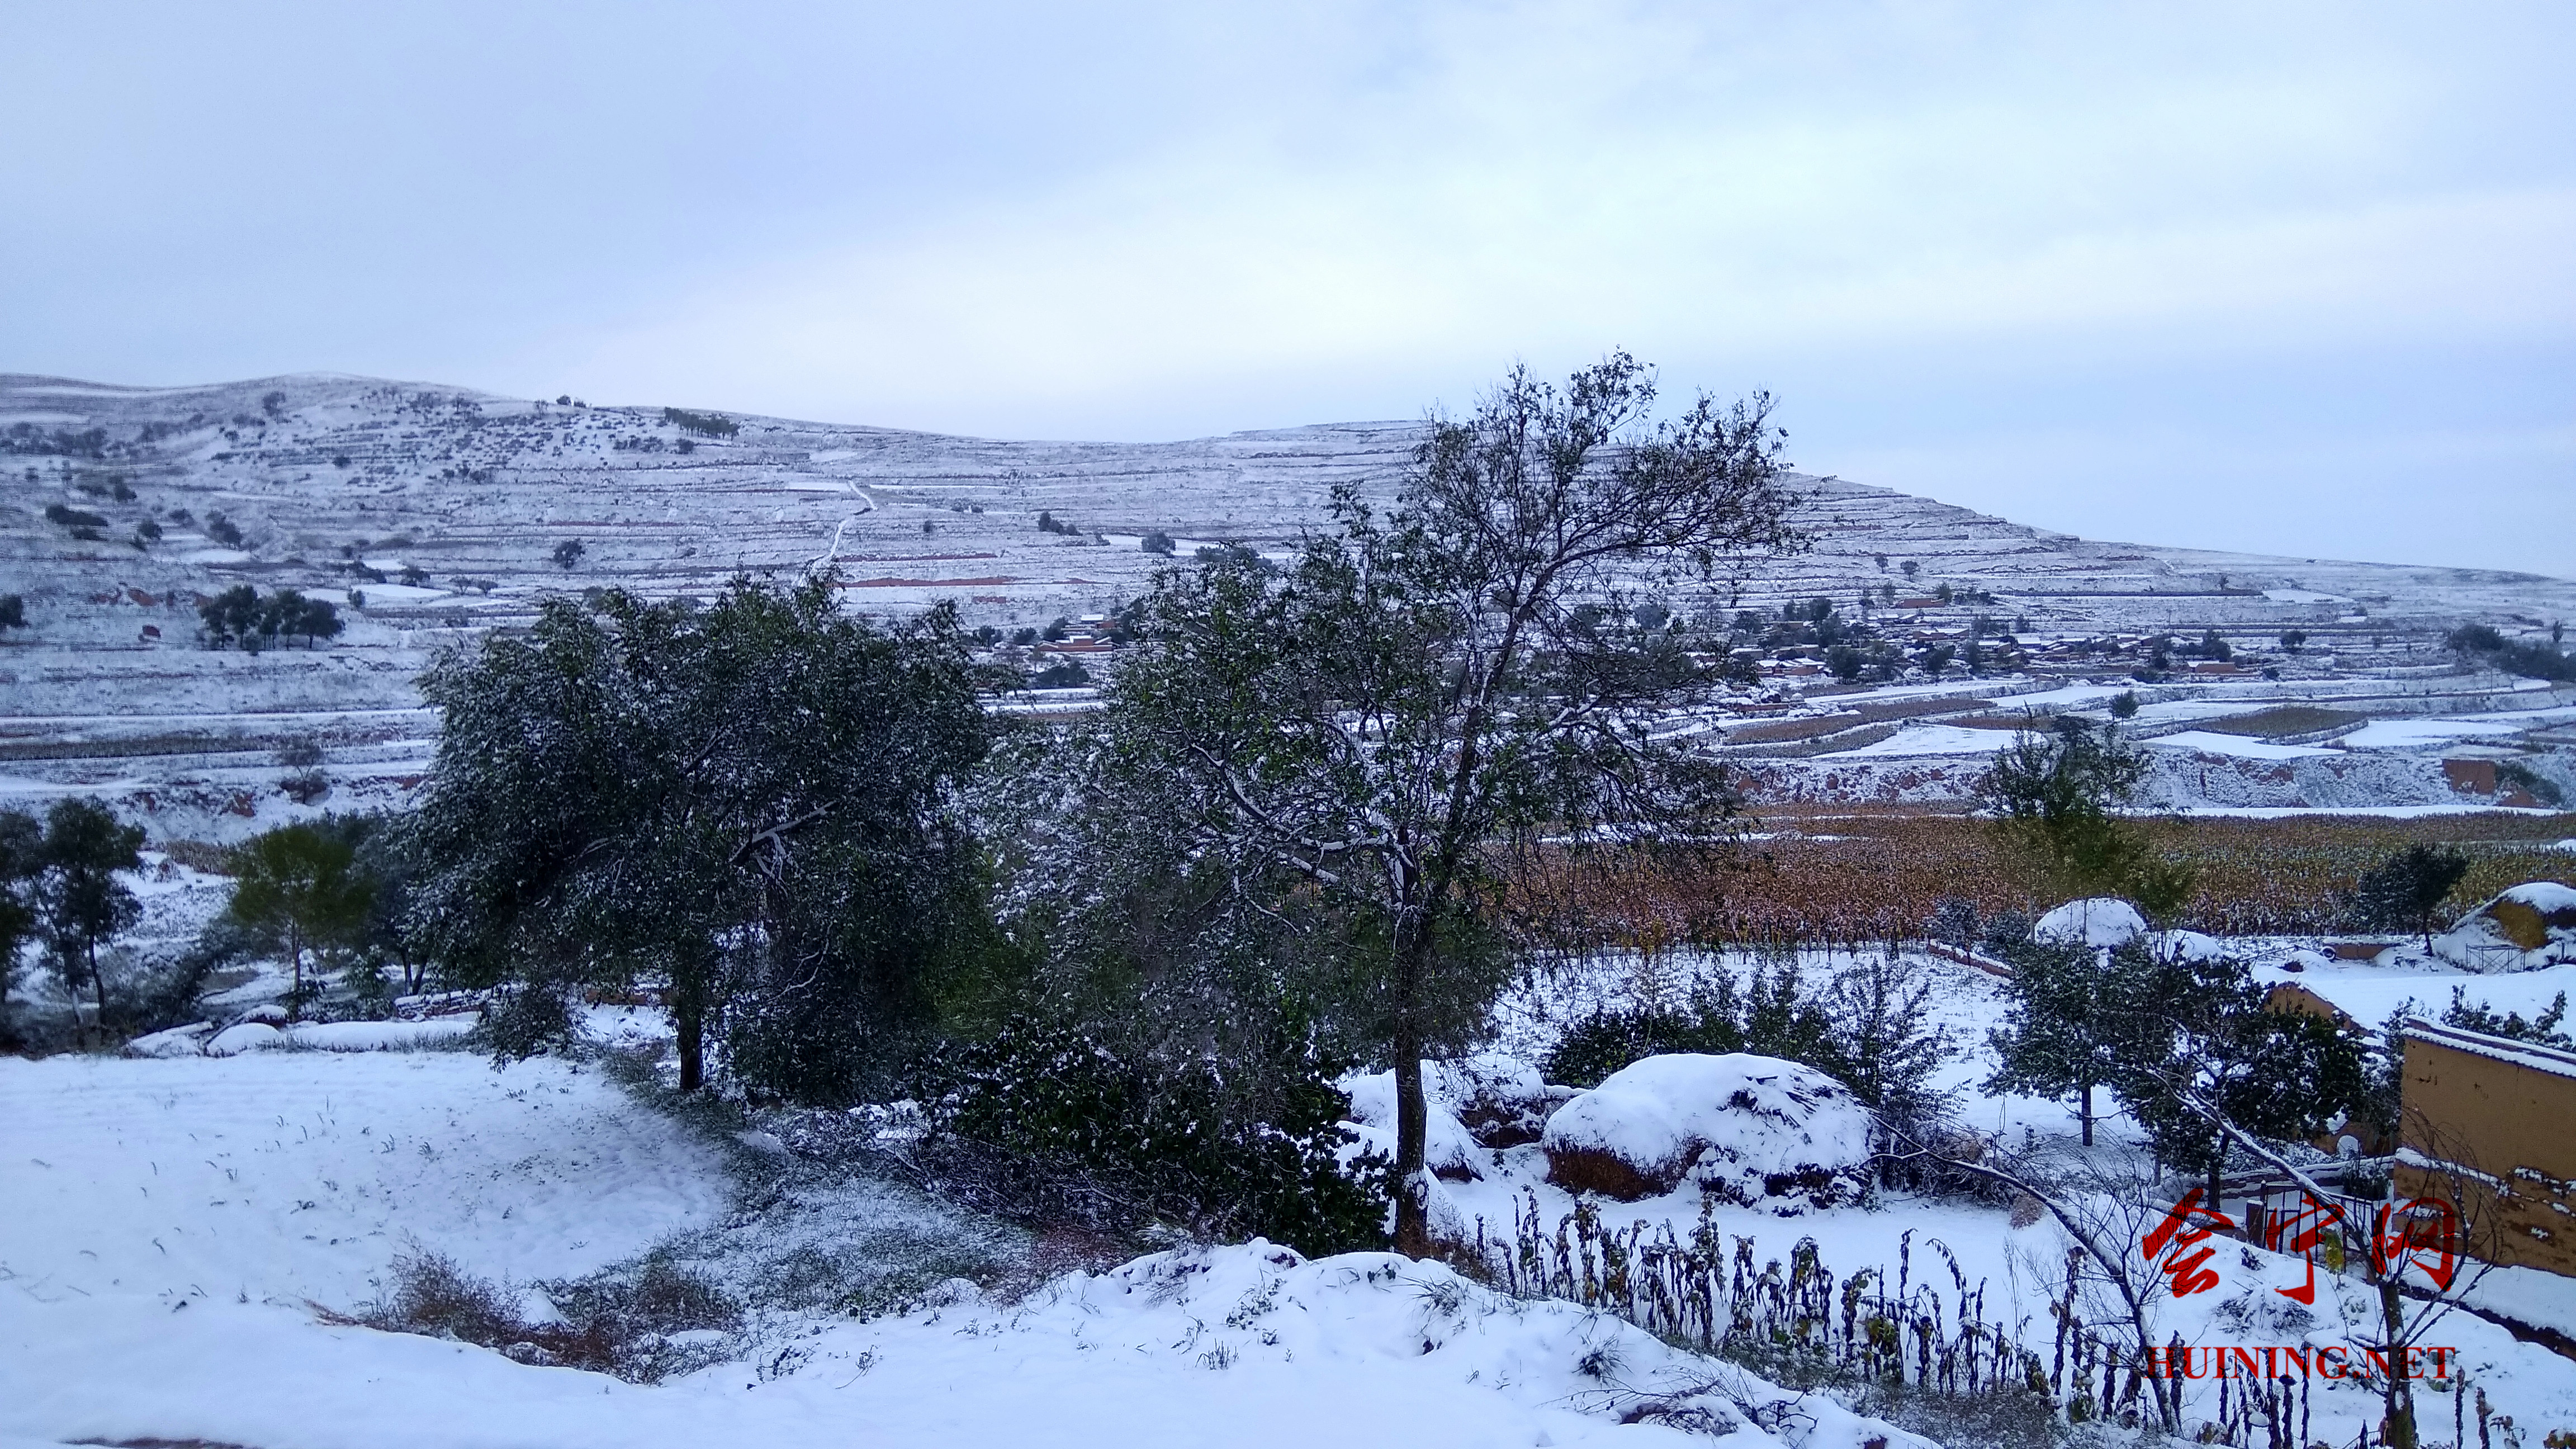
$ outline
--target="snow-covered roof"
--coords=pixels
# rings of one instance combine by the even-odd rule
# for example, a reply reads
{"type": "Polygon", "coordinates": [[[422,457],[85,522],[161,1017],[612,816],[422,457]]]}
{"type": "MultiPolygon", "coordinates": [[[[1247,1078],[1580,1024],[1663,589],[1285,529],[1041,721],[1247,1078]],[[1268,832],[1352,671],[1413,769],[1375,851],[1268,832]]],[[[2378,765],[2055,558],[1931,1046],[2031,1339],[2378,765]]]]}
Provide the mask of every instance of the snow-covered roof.
{"type": "Polygon", "coordinates": [[[2528,1019],[2547,1011],[2558,992],[2568,992],[2576,1000],[2576,964],[2533,971],[2479,976],[2444,968],[2392,970],[2361,963],[2303,964],[2304,970],[2291,974],[2271,965],[2257,965],[2254,980],[2266,986],[2297,985],[2364,1026],[2376,1030],[2403,1009],[2410,1015],[2440,1011],[2449,1005],[2453,986],[2466,988],[2466,1000],[2500,1013],[2520,1014],[2528,1019]]]}
{"type": "Polygon", "coordinates": [[[2406,1028],[2410,1038],[2420,1039],[2453,1049],[2553,1075],[2576,1079],[2576,1052],[2469,1031],[2417,1018],[2409,1021],[2406,1028]]]}

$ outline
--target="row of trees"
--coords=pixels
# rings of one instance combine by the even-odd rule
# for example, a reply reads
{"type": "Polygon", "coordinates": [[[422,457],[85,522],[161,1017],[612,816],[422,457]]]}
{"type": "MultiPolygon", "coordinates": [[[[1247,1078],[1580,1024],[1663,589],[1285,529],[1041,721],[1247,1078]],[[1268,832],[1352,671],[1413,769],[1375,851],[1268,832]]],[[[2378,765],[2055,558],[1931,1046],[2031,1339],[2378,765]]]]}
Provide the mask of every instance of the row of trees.
{"type": "Polygon", "coordinates": [[[283,588],[263,597],[253,585],[239,584],[199,606],[203,637],[210,648],[237,646],[255,653],[283,638],[301,637],[308,645],[338,636],[345,627],[333,603],[306,597],[296,590],[283,588]]]}

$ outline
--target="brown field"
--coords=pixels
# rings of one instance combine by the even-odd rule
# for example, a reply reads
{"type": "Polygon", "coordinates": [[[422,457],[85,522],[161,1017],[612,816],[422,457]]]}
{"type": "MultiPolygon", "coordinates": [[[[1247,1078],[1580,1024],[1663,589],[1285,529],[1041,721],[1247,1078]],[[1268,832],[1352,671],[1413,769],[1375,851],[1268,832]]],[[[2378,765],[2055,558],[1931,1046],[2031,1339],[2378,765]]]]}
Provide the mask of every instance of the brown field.
{"type": "MultiPolygon", "coordinates": [[[[1986,914],[2012,910],[2031,916],[2056,903],[2002,847],[1987,824],[1953,815],[1847,810],[1770,813],[1734,863],[1713,865],[1635,863],[1524,881],[1518,894],[1525,903],[1556,902],[1555,918],[1577,920],[1593,940],[1652,948],[1684,942],[1865,943],[1915,937],[1943,896],[1964,897],[1986,914]]],[[[2199,891],[2178,925],[2223,935],[2331,933],[2343,929],[2334,901],[2362,872],[2410,842],[2452,843],[2471,853],[2473,866],[2448,905],[2457,912],[2512,884],[2545,878],[2576,886],[2576,853],[2549,849],[2550,843],[2576,835],[2576,818],[2489,813],[2403,821],[2356,816],[2305,817],[2291,820],[2158,819],[2139,822],[2160,850],[2197,868],[2199,891]]]]}
{"type": "Polygon", "coordinates": [[[2364,714],[2294,704],[2202,723],[2197,727],[2215,732],[2241,736],[2270,737],[2308,733],[2364,723],[2370,718],[2364,714]]]}

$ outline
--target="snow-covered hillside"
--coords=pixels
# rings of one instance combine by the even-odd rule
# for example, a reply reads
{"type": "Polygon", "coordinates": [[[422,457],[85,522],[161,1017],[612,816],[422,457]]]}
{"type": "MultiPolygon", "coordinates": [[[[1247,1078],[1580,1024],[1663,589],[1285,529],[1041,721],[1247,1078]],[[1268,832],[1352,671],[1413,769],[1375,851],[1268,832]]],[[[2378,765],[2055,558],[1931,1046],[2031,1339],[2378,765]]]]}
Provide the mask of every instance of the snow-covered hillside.
{"type": "MultiPolygon", "coordinates": [[[[148,819],[158,838],[228,839],[284,814],[397,803],[419,775],[436,722],[421,709],[413,678],[438,649],[528,617],[544,594],[606,585],[702,596],[738,572],[792,574],[831,561],[856,608],[886,614],[953,600],[972,622],[1030,629],[1133,599],[1165,558],[1139,546],[1151,532],[1170,535],[1180,556],[1218,542],[1275,551],[1317,520],[1336,484],[1389,495],[1419,430],[1403,422],[1324,425],[1158,444],[1006,442],[693,411],[505,399],[429,384],[305,374],[196,388],[135,388],[31,376],[0,376],[0,591],[25,597],[29,627],[0,634],[0,800],[102,792],[148,819]],[[348,628],[325,648],[290,643],[256,654],[197,647],[197,602],[243,582],[338,602],[348,628]],[[328,796],[281,794],[280,746],[310,742],[326,752],[328,796]]],[[[2507,700],[2510,680],[2463,671],[2436,641],[2464,620],[2525,636],[2576,613],[2576,582],[2497,572],[2220,555],[2078,540],[1859,482],[1800,476],[1813,549],[1755,564],[1729,585],[1670,602],[1694,617],[1823,596],[1852,613],[1865,593],[1883,630],[1928,641],[2009,628],[2033,650],[2025,675],[1965,679],[1910,729],[1856,717],[1849,737],[1799,739],[1753,752],[1787,796],[1940,799],[1980,736],[1919,727],[2049,704],[2045,690],[2127,670],[2082,648],[2090,641],[2216,632],[2281,675],[2270,690],[2254,671],[2179,676],[2149,703],[2339,704],[2369,719],[2523,713],[2505,736],[2565,728],[2530,711],[2576,703],[2576,694],[2507,700]]],[[[2497,743],[2472,722],[2447,740],[2359,741],[2194,736],[2190,758],[2164,773],[2174,804],[2432,804],[2455,798],[2442,755],[2497,743]],[[2418,757],[2409,765],[2316,763],[2348,746],[2418,757]]],[[[1784,670],[1774,691],[1801,721],[1852,708],[1817,665],[1784,670]]]]}

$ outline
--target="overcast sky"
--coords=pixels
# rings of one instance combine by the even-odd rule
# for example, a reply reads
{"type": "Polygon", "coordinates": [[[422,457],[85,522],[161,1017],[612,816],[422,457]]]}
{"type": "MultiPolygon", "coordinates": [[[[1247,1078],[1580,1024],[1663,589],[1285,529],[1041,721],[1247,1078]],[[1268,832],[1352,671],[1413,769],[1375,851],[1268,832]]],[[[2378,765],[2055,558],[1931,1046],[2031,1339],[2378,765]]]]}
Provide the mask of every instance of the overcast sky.
{"type": "Polygon", "coordinates": [[[1012,437],[1150,439],[1458,408],[1515,359],[1558,373],[1620,345],[1661,366],[1669,392],[1772,390],[1797,464],[2097,537],[2281,553],[2576,571],[2576,6],[2487,4],[1335,4],[536,4],[160,5],[24,0],[0,11],[0,369],[166,384],[318,370],[1012,437]]]}

